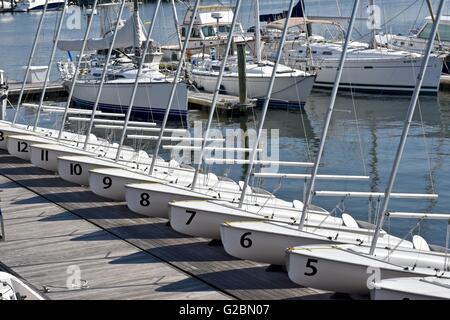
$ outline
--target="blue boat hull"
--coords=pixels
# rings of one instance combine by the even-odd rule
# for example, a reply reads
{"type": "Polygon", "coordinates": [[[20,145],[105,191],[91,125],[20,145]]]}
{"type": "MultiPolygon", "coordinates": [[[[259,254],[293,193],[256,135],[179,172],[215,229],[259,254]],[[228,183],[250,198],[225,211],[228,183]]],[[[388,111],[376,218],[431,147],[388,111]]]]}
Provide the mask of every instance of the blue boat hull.
{"type": "MultiPolygon", "coordinates": [[[[162,121],[164,117],[166,110],[165,108],[154,108],[134,106],[132,110],[130,118],[132,120],[157,121],[162,121]]],[[[112,113],[116,113],[125,114],[129,108],[127,107],[116,105],[103,104],[99,104],[97,109],[104,112],[112,113]]],[[[178,121],[186,121],[188,112],[179,110],[174,110],[169,112],[169,120],[178,121]]],[[[78,108],[91,109],[93,108],[93,103],[88,101],[83,100],[74,98],[73,100],[78,108]]]]}

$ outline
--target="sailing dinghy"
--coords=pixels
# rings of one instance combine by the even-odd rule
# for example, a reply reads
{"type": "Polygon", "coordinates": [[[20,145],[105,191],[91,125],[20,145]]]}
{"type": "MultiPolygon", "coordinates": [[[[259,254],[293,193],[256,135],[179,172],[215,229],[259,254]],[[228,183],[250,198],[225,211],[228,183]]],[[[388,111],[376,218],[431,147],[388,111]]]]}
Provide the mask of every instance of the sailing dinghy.
{"type": "Polygon", "coordinates": [[[450,278],[450,272],[448,253],[448,243],[450,228],[447,226],[447,237],[445,252],[431,251],[420,237],[413,249],[408,249],[398,246],[381,247],[378,242],[385,217],[397,218],[418,219],[417,227],[423,219],[450,220],[450,215],[446,214],[395,212],[389,212],[388,206],[412,121],[424,75],[431,52],[443,10],[445,0],[440,0],[434,24],[428,40],[426,52],[412,97],[402,134],[385,193],[384,199],[380,209],[376,228],[370,246],[346,245],[312,245],[295,247],[287,249],[288,271],[290,279],[294,282],[301,285],[326,290],[330,290],[338,292],[368,294],[373,287],[373,283],[383,279],[402,277],[432,277],[450,278]]]}

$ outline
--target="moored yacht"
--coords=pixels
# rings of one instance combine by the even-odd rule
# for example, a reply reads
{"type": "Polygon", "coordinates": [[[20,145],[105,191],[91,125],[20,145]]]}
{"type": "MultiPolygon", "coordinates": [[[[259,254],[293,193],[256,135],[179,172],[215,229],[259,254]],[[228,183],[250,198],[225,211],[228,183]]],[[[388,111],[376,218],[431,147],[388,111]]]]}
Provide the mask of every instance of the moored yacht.
{"type": "MultiPolygon", "coordinates": [[[[137,71],[136,65],[143,59],[145,64],[139,78],[139,83],[134,102],[131,117],[142,119],[159,120],[163,118],[169,99],[172,87],[173,77],[160,72],[159,67],[162,55],[158,47],[153,41],[147,52],[143,52],[142,45],[146,37],[136,4],[134,12],[123,24],[118,31],[114,44],[115,49],[133,48],[134,53],[121,57],[116,57],[108,66],[108,71],[98,105],[98,110],[115,113],[126,113],[133,89],[137,71]]],[[[78,77],[74,90],[72,99],[81,107],[91,108],[95,103],[102,76],[104,60],[101,54],[95,54],[91,56],[77,57],[83,60],[83,70],[78,77]]],[[[187,85],[180,80],[176,86],[175,98],[172,103],[169,116],[178,119],[185,119],[187,115],[187,85]]],[[[86,50],[101,52],[109,48],[113,35],[111,34],[98,38],[87,39],[86,50]]],[[[69,91],[74,68],[72,63],[60,63],[59,66],[61,75],[65,81],[66,90],[69,91]]],[[[58,44],[58,49],[66,51],[80,51],[83,40],[60,40],[58,44]]]]}
{"type": "MultiPolygon", "coordinates": [[[[428,36],[429,36],[433,22],[431,16],[427,16],[422,27],[418,30],[411,30],[409,35],[380,33],[375,36],[375,38],[378,44],[390,48],[404,50],[412,52],[422,53],[426,46],[428,36]]],[[[440,23],[437,41],[434,45],[434,51],[448,51],[450,47],[450,16],[443,16],[440,23]]]]}
{"type": "MultiPolygon", "coordinates": [[[[360,91],[408,94],[413,91],[418,71],[421,63],[422,55],[414,52],[372,47],[368,43],[352,42],[349,47],[348,54],[343,71],[340,89],[360,91]]],[[[311,35],[288,41],[284,47],[285,60],[288,65],[294,68],[305,67],[318,71],[314,88],[332,88],[342,48],[340,40],[326,40],[323,36],[311,35]]],[[[443,57],[437,56],[431,56],[425,75],[421,93],[435,94],[439,89],[440,78],[443,62],[443,57]]],[[[304,28],[314,31],[314,25],[325,25],[330,28],[334,27],[338,30],[334,33],[338,38],[343,28],[335,22],[302,18],[292,18],[291,28],[304,28]]],[[[275,44],[267,44],[264,53],[270,60],[276,48],[275,44]]],[[[266,25],[267,29],[280,29],[283,24],[283,19],[266,25]]]]}
{"type": "MultiPolygon", "coordinates": [[[[279,65],[276,71],[277,72],[272,95],[272,100],[277,100],[293,104],[304,105],[309,95],[314,84],[315,76],[303,71],[294,69],[283,65],[279,65]]],[[[255,62],[250,58],[247,62],[246,66],[247,86],[248,97],[256,99],[264,99],[268,88],[273,68],[273,63],[268,61],[255,62]]],[[[206,61],[201,66],[195,67],[192,71],[191,76],[193,81],[198,88],[210,92],[214,91],[216,80],[219,75],[220,61],[206,61]]],[[[221,89],[223,93],[238,96],[239,94],[239,79],[237,59],[230,58],[228,66],[224,74],[221,89]]]]}

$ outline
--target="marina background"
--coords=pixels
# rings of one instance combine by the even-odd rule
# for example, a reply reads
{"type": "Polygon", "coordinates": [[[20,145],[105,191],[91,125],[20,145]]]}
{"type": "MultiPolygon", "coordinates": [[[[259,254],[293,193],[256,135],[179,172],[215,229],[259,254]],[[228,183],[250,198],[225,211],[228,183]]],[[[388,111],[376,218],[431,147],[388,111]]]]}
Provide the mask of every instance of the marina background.
{"type": "MultiPolygon", "coordinates": [[[[409,101],[409,96],[377,95],[342,93],[338,97],[323,160],[319,173],[348,174],[367,174],[371,176],[370,182],[318,182],[316,190],[323,190],[384,191],[400,136],[409,101]]],[[[438,96],[421,97],[405,152],[394,191],[423,193],[436,192],[440,195],[438,201],[399,200],[391,200],[391,210],[448,212],[450,205],[450,163],[447,159],[450,154],[450,93],[441,91],[438,96]]],[[[305,112],[276,110],[269,111],[265,127],[280,130],[280,160],[291,161],[312,161],[318,144],[329,96],[328,91],[315,91],[309,98],[305,107],[305,112]]],[[[10,79],[21,80],[22,68],[26,64],[40,12],[5,14],[0,15],[0,56],[2,60],[0,67],[5,70],[10,79]]],[[[424,17],[428,15],[426,6],[423,1],[402,0],[398,1],[375,1],[383,9],[382,16],[383,30],[387,32],[404,33],[421,25],[424,17]]],[[[52,11],[48,16],[33,65],[47,65],[57,13],[52,11]]],[[[270,190],[277,190],[276,195],[287,200],[302,199],[303,181],[287,180],[278,189],[279,181],[267,180],[261,185],[270,190]]],[[[171,9],[166,2],[159,18],[155,40],[163,44],[175,42],[175,32],[171,17],[171,9]]],[[[338,12],[335,0],[305,0],[307,15],[335,16],[338,12]]],[[[434,221],[424,221],[420,233],[432,243],[443,245],[445,241],[445,223],[434,221]]],[[[223,116],[219,119],[221,128],[256,128],[259,110],[245,118],[230,118],[223,116]]],[[[356,218],[367,220],[367,200],[350,199],[345,201],[346,210],[356,218]]],[[[393,221],[386,225],[386,230],[398,236],[404,236],[415,223],[414,221],[393,221]]],[[[229,178],[242,179],[246,166],[215,166],[210,169],[218,174],[222,174],[230,167],[229,178]]],[[[252,1],[245,1],[241,12],[241,21],[245,29],[253,24],[252,1]]],[[[313,203],[330,210],[338,203],[339,199],[315,197],[313,203]]],[[[80,31],[64,29],[62,38],[80,37],[86,22],[83,14],[80,31]]],[[[152,3],[144,3],[140,9],[142,20],[147,22],[154,8],[152,3]]],[[[200,111],[189,111],[189,125],[198,120],[206,121],[207,113],[200,111]]],[[[341,15],[348,17],[352,1],[341,1],[341,15]]],[[[364,21],[358,21],[357,28],[362,41],[367,33],[364,21]]],[[[262,11],[270,11],[274,6],[273,1],[261,0],[262,11]]],[[[180,4],[178,8],[179,18],[183,17],[186,6],[180,4]]],[[[359,11],[360,18],[367,17],[364,4],[359,11]]],[[[59,51],[56,60],[67,59],[67,54],[59,51]]],[[[43,120],[52,124],[55,120],[44,115],[43,120]]],[[[287,7],[287,0],[279,0],[276,7],[283,4],[287,7]]],[[[282,168],[283,172],[298,172],[298,170],[282,168]]],[[[57,69],[53,66],[53,78],[57,78],[57,69]]],[[[203,3],[214,4],[218,2],[211,0],[203,3]]],[[[224,0],[219,3],[226,5],[231,3],[224,0]]],[[[448,5],[445,14],[449,14],[448,5]]],[[[94,28],[92,35],[98,31],[94,28]]]]}

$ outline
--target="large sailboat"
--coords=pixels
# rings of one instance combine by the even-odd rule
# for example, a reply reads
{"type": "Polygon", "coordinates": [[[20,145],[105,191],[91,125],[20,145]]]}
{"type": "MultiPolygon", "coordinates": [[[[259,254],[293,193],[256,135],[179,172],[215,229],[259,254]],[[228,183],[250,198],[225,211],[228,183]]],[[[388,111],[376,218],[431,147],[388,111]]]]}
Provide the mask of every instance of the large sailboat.
{"type": "MultiPolygon", "coordinates": [[[[146,38],[142,22],[139,16],[138,6],[135,2],[133,13],[123,24],[116,36],[114,47],[117,51],[127,48],[132,48],[134,53],[128,54],[123,58],[118,56],[108,67],[107,81],[104,82],[102,93],[98,104],[99,110],[106,112],[121,113],[126,113],[132,92],[137,71],[136,65],[141,59],[145,59],[144,69],[139,78],[139,83],[131,117],[147,120],[159,120],[163,118],[169,98],[172,86],[172,76],[160,72],[159,65],[162,54],[152,40],[152,45],[147,52],[143,52],[142,45],[146,38]]],[[[94,105],[100,82],[102,63],[102,56],[98,53],[107,49],[110,45],[113,35],[107,33],[102,38],[90,38],[87,43],[87,50],[96,52],[93,57],[80,57],[86,60],[86,68],[83,73],[78,79],[74,89],[73,100],[80,107],[90,108],[94,105]]],[[[169,116],[178,119],[187,117],[187,85],[180,80],[177,85],[176,94],[171,107],[169,116]]],[[[83,40],[60,40],[58,44],[58,49],[66,51],[79,51],[83,40]]],[[[73,75],[71,66],[66,64],[60,64],[60,71],[65,83],[65,88],[69,88],[73,75]]]]}
{"type": "MultiPolygon", "coordinates": [[[[314,84],[315,76],[301,70],[294,69],[284,65],[280,65],[277,69],[277,73],[272,99],[292,104],[300,105],[304,105],[309,95],[314,84]]],[[[257,62],[252,59],[248,59],[246,66],[247,86],[247,91],[249,98],[256,99],[263,99],[267,91],[273,68],[273,63],[269,61],[263,61],[257,62]]],[[[220,61],[207,61],[202,65],[193,69],[191,76],[193,81],[198,88],[208,92],[213,92],[219,72],[220,61]]],[[[223,78],[221,91],[224,93],[237,96],[239,95],[238,66],[237,59],[231,59],[223,78]]]]}
{"type": "MultiPolygon", "coordinates": [[[[384,33],[380,33],[375,36],[375,39],[379,45],[385,46],[391,48],[405,50],[413,52],[422,53],[426,46],[427,39],[431,30],[433,20],[431,16],[427,16],[419,30],[412,31],[408,35],[384,33]]],[[[434,51],[448,51],[450,47],[450,16],[442,16],[439,28],[438,37],[434,46],[434,51]]]]}
{"type": "MultiPolygon", "coordinates": [[[[408,94],[413,91],[418,71],[420,67],[422,57],[420,53],[376,47],[371,44],[357,42],[353,42],[350,46],[343,72],[340,89],[359,91],[408,94]]],[[[341,52],[341,40],[327,41],[324,37],[308,35],[308,30],[314,30],[314,25],[325,25],[329,28],[337,28],[336,35],[342,28],[338,23],[325,20],[313,20],[306,18],[293,18],[290,27],[302,28],[305,36],[287,42],[284,49],[286,63],[293,68],[304,66],[317,71],[317,76],[314,88],[332,88],[341,52]]],[[[439,89],[440,78],[443,62],[443,57],[434,55],[430,57],[430,61],[426,71],[421,93],[435,94],[439,89]]],[[[276,50],[276,44],[269,44],[265,46],[264,54],[270,59],[276,50]]],[[[267,24],[266,29],[279,29],[283,24],[283,19],[267,24]]]]}
{"type": "MultiPolygon", "coordinates": [[[[285,65],[279,64],[276,70],[276,77],[272,94],[272,100],[279,101],[294,105],[304,105],[313,87],[315,76],[302,70],[294,69],[285,65]]],[[[269,85],[274,65],[271,61],[263,60],[261,55],[262,51],[260,28],[259,1],[256,1],[255,20],[256,20],[255,35],[255,57],[247,55],[245,67],[247,92],[249,98],[258,99],[264,99],[269,85]]],[[[213,92],[219,72],[221,62],[219,57],[216,55],[209,59],[205,59],[200,63],[192,68],[191,77],[197,87],[208,92],[213,92]]],[[[233,58],[228,61],[223,78],[221,89],[222,92],[233,95],[239,95],[239,85],[238,58],[233,58]]]]}

